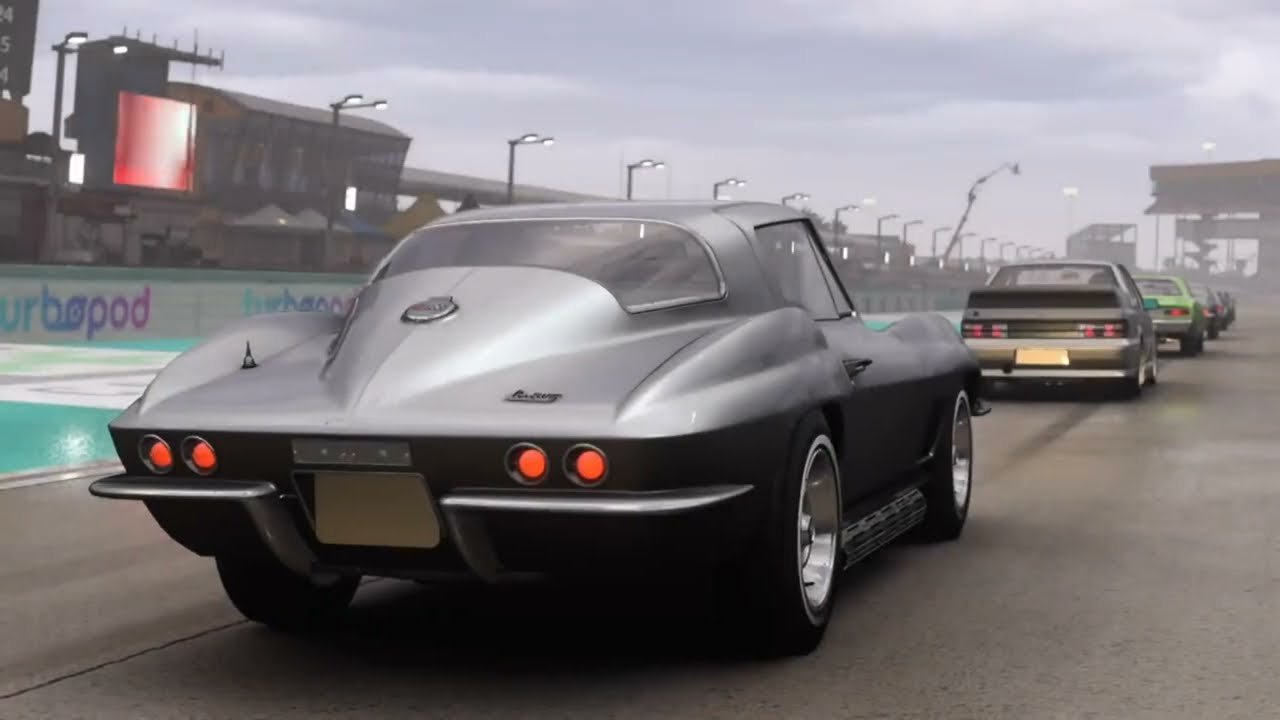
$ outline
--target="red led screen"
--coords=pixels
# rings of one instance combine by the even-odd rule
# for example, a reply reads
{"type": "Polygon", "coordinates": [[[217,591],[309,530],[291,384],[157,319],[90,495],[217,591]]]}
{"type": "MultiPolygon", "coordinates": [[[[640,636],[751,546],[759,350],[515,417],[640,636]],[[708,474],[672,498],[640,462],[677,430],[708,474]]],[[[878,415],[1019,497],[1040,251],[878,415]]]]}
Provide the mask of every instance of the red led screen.
{"type": "Polygon", "coordinates": [[[194,173],[194,148],[196,109],[194,105],[165,98],[120,92],[113,178],[114,184],[178,191],[191,191],[194,173]]]}

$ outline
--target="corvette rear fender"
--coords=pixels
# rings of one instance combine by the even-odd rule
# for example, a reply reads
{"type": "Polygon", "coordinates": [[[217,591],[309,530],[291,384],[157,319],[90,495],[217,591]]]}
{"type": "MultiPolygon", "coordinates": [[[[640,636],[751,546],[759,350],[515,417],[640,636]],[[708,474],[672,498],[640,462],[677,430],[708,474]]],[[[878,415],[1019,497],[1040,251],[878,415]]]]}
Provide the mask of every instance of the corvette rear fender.
{"type": "Polygon", "coordinates": [[[824,337],[807,313],[797,308],[785,308],[735,323],[707,334],[686,345],[648,376],[624,402],[618,417],[619,426],[628,429],[684,427],[693,432],[740,423],[789,411],[818,407],[849,392],[847,377],[834,357],[824,337]]]}

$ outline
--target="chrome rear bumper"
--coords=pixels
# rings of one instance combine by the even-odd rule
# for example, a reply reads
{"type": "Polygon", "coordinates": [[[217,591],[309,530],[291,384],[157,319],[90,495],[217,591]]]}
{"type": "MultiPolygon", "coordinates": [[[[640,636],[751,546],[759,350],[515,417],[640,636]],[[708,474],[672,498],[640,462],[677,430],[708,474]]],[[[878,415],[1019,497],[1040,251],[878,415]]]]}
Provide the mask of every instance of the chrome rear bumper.
{"type": "Polygon", "coordinates": [[[1130,376],[1138,367],[1141,346],[1137,340],[1127,338],[1051,339],[970,338],[965,341],[977,358],[984,378],[1014,380],[1116,379],[1130,376]],[[1032,348],[1051,348],[1065,350],[1068,356],[1068,364],[1064,366],[1021,366],[1016,363],[1017,350],[1032,348]]]}
{"type": "MultiPolygon", "coordinates": [[[[526,513],[607,517],[661,517],[693,512],[719,505],[751,492],[751,485],[714,485],[659,491],[563,491],[468,489],[454,490],[438,499],[448,535],[470,570],[483,579],[491,581],[503,572],[480,518],[495,513],[526,513]]],[[[243,506],[264,544],[280,562],[298,575],[313,576],[318,559],[282,499],[283,492],[273,483],[265,481],[205,480],[179,480],[118,475],[93,482],[88,490],[96,497],[127,500],[232,501],[243,506]]]]}

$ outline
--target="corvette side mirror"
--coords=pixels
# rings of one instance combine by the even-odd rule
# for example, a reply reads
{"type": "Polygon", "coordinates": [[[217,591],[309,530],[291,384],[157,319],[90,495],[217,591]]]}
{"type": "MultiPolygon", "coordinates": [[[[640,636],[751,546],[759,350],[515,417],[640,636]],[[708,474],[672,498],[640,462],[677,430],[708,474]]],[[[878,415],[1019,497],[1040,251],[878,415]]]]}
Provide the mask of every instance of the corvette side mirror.
{"type": "Polygon", "coordinates": [[[1153,298],[1143,298],[1143,307],[1147,310],[1158,309],[1159,305],[1157,301],[1153,298]]]}

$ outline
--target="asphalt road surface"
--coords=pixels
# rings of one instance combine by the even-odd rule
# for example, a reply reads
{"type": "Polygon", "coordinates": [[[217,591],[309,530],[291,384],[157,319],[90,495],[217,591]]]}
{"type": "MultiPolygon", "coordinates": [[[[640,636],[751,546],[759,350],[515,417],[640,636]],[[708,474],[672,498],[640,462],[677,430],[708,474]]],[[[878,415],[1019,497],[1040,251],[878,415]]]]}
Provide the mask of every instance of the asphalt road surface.
{"type": "Polygon", "coordinates": [[[140,505],[91,499],[82,480],[0,490],[0,719],[221,718],[750,718],[1145,719],[1274,717],[1280,704],[1280,490],[1280,312],[1244,305],[1241,321],[1197,360],[1168,359],[1156,390],[1138,402],[1112,404],[1063,398],[997,402],[993,414],[976,422],[980,446],[972,514],[964,537],[953,545],[892,547],[844,578],[832,627],[819,651],[806,658],[751,663],[718,653],[703,610],[684,610],[680,597],[516,589],[478,594],[381,581],[363,587],[349,623],[324,639],[290,640],[242,622],[223,599],[210,561],[190,556],[162,535],[140,505]]]}

